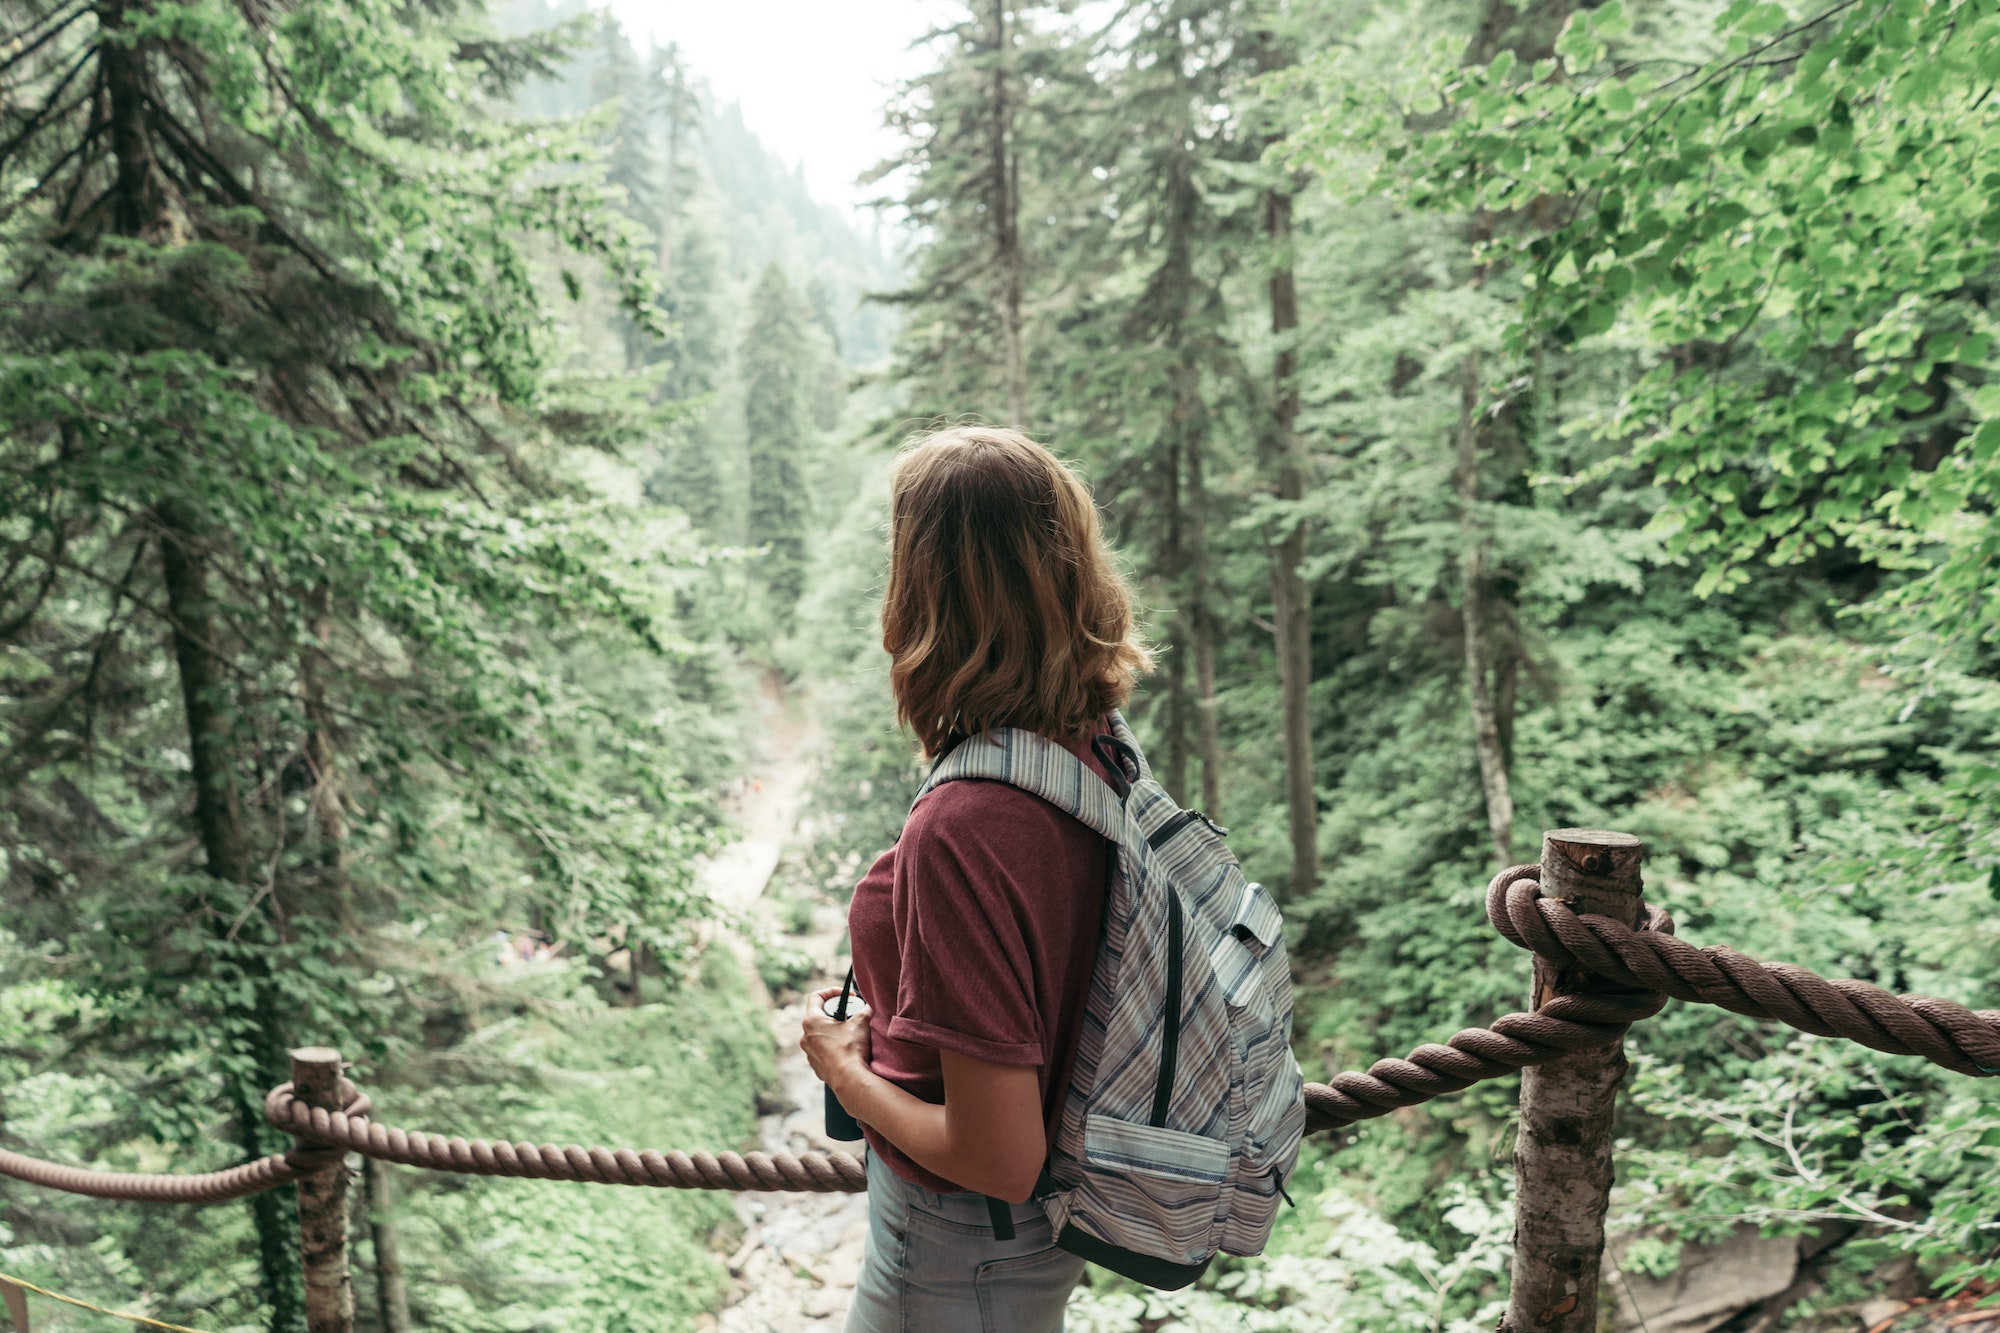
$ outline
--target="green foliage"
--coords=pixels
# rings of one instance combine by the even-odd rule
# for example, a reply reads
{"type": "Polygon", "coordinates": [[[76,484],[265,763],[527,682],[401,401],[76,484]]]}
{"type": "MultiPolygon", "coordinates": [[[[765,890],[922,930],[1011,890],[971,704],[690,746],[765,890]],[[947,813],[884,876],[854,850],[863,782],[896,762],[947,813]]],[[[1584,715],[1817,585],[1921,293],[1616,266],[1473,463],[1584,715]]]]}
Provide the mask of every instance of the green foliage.
{"type": "MultiPolygon", "coordinates": [[[[426,1087],[378,1090],[377,1102],[401,1122],[476,1131],[499,1123],[532,1142],[638,1144],[733,1144],[752,1134],[755,1098],[772,1076],[762,1017],[751,1003],[733,959],[724,950],[710,955],[688,985],[644,1008],[607,1010],[567,972],[511,984],[520,1011],[477,1027],[447,1055],[451,1078],[425,1079],[426,1087]]],[[[500,1330],[694,1329],[697,1315],[719,1304],[728,1280],[710,1240],[738,1228],[729,1196],[705,1192],[550,1186],[546,1182],[479,1180],[399,1171],[397,1219],[416,1326],[500,1330]]]]}
{"type": "Polygon", "coordinates": [[[1445,1190],[1443,1222],[1454,1243],[1449,1255],[1399,1232],[1366,1203],[1345,1193],[1325,1157],[1307,1164],[1299,1175],[1316,1189],[1312,1209],[1281,1220],[1266,1259],[1248,1264],[1229,1263],[1216,1281],[1178,1293],[1154,1293],[1094,1274],[1088,1288],[1068,1310],[1068,1323],[1089,1333],[1114,1333],[1154,1325],[1200,1333],[1305,1333],[1309,1330],[1360,1333],[1405,1329],[1441,1333],[1474,1333],[1491,1328],[1506,1306],[1493,1298],[1496,1282],[1504,1277],[1512,1216],[1460,1180],[1445,1190]]]}
{"type": "MultiPolygon", "coordinates": [[[[478,1135],[503,1125],[514,1137],[557,1143],[732,1144],[751,1132],[754,1100],[772,1075],[762,1024],[731,958],[715,953],[664,1003],[612,1010],[589,988],[586,969],[550,964],[463,967],[459,981],[482,996],[456,1043],[357,1070],[385,1118],[478,1135]]],[[[737,1227],[727,1196],[708,1193],[575,1187],[395,1171],[395,1221],[417,1326],[494,1330],[692,1329],[727,1284],[711,1240],[737,1227]]],[[[163,1210],[157,1205],[110,1205],[23,1194],[0,1229],[0,1267],[69,1294],[217,1330],[257,1327],[255,1261],[244,1256],[248,1217],[233,1208],[163,1210]],[[52,1243],[64,1231],[88,1232],[89,1244],[52,1243]]],[[[0,990],[0,1077],[8,1128],[47,1156],[112,1170],[184,1170],[227,1165],[227,1155],[198,1143],[170,1153],[152,1139],[142,1116],[159,1087],[131,1065],[103,1060],[96,1031],[118,1014],[54,980],[0,990]]],[[[375,1294],[367,1227],[352,1247],[363,1325],[372,1327],[375,1294]]],[[[88,1318],[38,1303],[37,1327],[86,1328],[88,1318]]],[[[199,1060],[191,1054],[179,1073],[199,1076],[199,1060]]],[[[6,943],[9,966],[21,961],[17,944],[6,943]]]]}
{"type": "MultiPolygon", "coordinates": [[[[1289,865],[1271,587],[1273,534],[1306,525],[1320,882],[1288,901],[1301,973],[1298,1039],[1311,1073],[1361,1065],[1519,1006],[1527,963],[1478,914],[1493,843],[1465,699],[1488,693],[1518,826],[1615,825],[1647,838],[1649,892],[1693,939],[1989,1008],[2000,997],[1994,578],[1993,101],[2000,16],[1979,3],[1548,5],[1147,0],[1102,25],[1071,5],[968,6],[891,109],[908,145],[883,174],[913,231],[907,282],[824,212],[669,50],[644,56],[611,24],[507,39],[473,6],[314,0],[283,6],[7,3],[9,102],[0,112],[0,806],[0,1131],[65,1159],[136,1169],[220,1165],[272,1146],[254,1107],[295,1039],[341,1044],[394,1120],[585,1141],[733,1144],[747,1135],[765,1037],[722,959],[697,949],[692,865],[717,826],[705,796],[741,753],[732,652],[814,683],[824,759],[803,866],[815,889],[852,882],[895,833],[921,769],[892,724],[875,631],[886,450],[913,421],[1007,413],[1016,281],[1027,421],[1088,471],[1139,583],[1162,666],[1133,707],[1176,794],[1222,813],[1251,872],[1278,883],[1289,865]],[[884,310],[857,311],[859,290],[898,285],[895,388],[850,402],[843,372],[884,352],[884,310]],[[613,950],[632,950],[654,1005],[614,1010],[613,950]],[[1292,431],[1305,442],[1304,495],[1277,498],[1292,431]],[[556,949],[553,960],[494,962],[494,934],[556,949]]],[[[1739,1222],[1839,1235],[1792,1320],[1836,1319],[1894,1254],[1936,1292],[1993,1270],[1997,1113],[1977,1084],[1697,1007],[1677,1006],[1637,1030],[1614,1219],[1646,1272],[1739,1222]]],[[[1510,1084],[1496,1082],[1357,1129],[1311,1151],[1272,1252],[1171,1298],[1094,1284],[1073,1319],[1087,1329],[1475,1328],[1503,1297],[1510,1084]]],[[[399,1223],[424,1325],[485,1329],[685,1327],[722,1293],[723,1200],[400,1175],[399,1223]]],[[[75,1292],[216,1327],[296,1326],[284,1198],[179,1219],[5,1189],[0,1259],[75,1292]]],[[[796,982],[802,960],[764,950],[767,984],[796,982]]],[[[583,15],[515,3],[508,26],[583,15]]]]}
{"type": "Polygon", "coordinates": [[[1952,1284],[1983,1272],[1975,1257],[1991,1249],[2000,1177],[1988,1164],[2000,1149],[2000,1108],[1961,1081],[1927,1097],[1904,1078],[1887,1077],[1878,1056],[1853,1047],[1802,1037],[1761,1063],[1756,1076],[1716,1097],[1689,1092],[1678,1069],[1643,1060],[1632,1093],[1645,1112],[1694,1129],[1702,1148],[1693,1152],[1633,1152],[1640,1182],[1629,1201],[1639,1219],[1666,1224],[1691,1239],[1719,1239],[1740,1219],[1783,1235],[1848,1225],[1868,1228],[1868,1239],[1851,1243],[1853,1262],[1883,1264],[1898,1251],[1913,1251],[1940,1283],[1952,1284]],[[1924,1132],[1910,1132],[1921,1118],[1924,1132]]]}
{"type": "Polygon", "coordinates": [[[1995,133],[1984,103],[2000,19],[1976,4],[1842,5],[1801,18],[1774,4],[1735,3],[1717,18],[1709,59],[1652,70],[1635,63],[1622,4],[1578,15],[1556,47],[1569,78],[1518,77],[1504,60],[1439,82],[1436,105],[1452,112],[1445,129],[1391,140],[1383,177],[1417,208],[1543,210],[1548,221],[1495,246],[1521,260],[1529,290],[1515,338],[1564,346],[1623,324],[1660,353],[1593,428],[1631,446],[1628,459],[1669,484],[1662,523],[1674,550],[1709,562],[1704,588],[1741,586],[1753,555],[1788,564],[1843,545],[1886,567],[1920,572],[1891,597],[1942,635],[1988,635],[1985,526],[1964,517],[1991,504],[1996,426],[1987,427],[1987,303],[1996,220],[1987,183],[1995,133]]]}

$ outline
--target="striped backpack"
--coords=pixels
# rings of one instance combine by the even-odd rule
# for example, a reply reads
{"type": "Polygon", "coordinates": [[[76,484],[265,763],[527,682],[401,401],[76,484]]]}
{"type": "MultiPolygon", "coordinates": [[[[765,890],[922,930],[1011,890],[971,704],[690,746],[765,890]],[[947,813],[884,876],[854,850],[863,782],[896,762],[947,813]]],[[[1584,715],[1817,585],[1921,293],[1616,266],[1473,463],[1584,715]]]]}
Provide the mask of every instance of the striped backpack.
{"type": "Polygon", "coordinates": [[[1094,751],[1114,777],[1110,786],[1063,747],[1026,730],[1002,729],[962,742],[937,764],[917,797],[952,779],[995,779],[1033,793],[1105,836],[1116,848],[1098,957],[1060,1126],[1037,1191],[1062,1248],[1147,1285],[1171,1291],[1196,1281],[1219,1251],[1242,1256],[1262,1252],[1297,1157],[1305,1120],[1302,1074],[1289,1046],[1292,1017],[1291,980],[1279,908],[1262,886],[1248,881],[1207,816],[1179,808],[1153,777],[1123,717],[1113,713],[1112,734],[1095,739],[1094,751]]]}

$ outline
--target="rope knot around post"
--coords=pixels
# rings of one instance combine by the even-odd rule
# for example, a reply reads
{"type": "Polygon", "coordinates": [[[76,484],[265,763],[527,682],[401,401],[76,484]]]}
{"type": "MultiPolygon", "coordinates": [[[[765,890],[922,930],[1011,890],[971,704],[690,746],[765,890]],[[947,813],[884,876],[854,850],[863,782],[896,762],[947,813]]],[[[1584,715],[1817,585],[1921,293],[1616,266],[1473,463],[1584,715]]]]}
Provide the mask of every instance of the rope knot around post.
{"type": "MultiPolygon", "coordinates": [[[[280,1123],[269,1115],[270,1100],[283,1094],[289,1107],[297,1107],[303,1114],[293,1117],[288,1109],[283,1128],[294,1136],[295,1144],[282,1154],[285,1163],[301,1177],[319,1173],[344,1162],[350,1149],[335,1140],[323,1138],[314,1133],[312,1113],[315,1108],[298,1099],[293,1082],[286,1082],[267,1095],[267,1118],[280,1123]]],[[[349,1079],[341,1077],[338,1084],[340,1115],[349,1120],[365,1119],[372,1108],[371,1100],[349,1079]]],[[[320,1120],[331,1127],[330,1113],[320,1110],[320,1120]]]]}
{"type": "Polygon", "coordinates": [[[1955,1072],[1976,1077],[2000,1075],[2000,1011],[1974,1011],[1950,1000],[1918,994],[1898,996],[1864,981],[1825,978],[1796,965],[1762,962],[1723,945],[1696,947],[1675,937],[1671,917],[1657,906],[1644,905],[1642,925],[1637,930],[1611,917],[1581,911],[1541,892],[1539,867],[1521,866],[1502,871],[1490,884],[1485,905],[1489,921],[1505,939],[1553,964],[1582,970],[1610,984],[1690,1002],[1710,1004],[1752,1018],[1776,1021],[1814,1035],[1845,1038],[1889,1054],[1918,1056],[1955,1072]]]}

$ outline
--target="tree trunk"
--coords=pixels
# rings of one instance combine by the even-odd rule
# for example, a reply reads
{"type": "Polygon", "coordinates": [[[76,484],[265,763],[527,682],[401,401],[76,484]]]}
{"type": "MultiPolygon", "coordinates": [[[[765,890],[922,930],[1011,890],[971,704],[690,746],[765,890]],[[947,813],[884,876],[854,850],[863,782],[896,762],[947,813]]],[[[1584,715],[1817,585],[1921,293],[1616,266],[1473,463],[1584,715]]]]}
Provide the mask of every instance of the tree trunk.
{"type": "Polygon", "coordinates": [[[326,587],[315,588],[307,598],[311,613],[309,629],[318,647],[300,652],[299,671],[307,729],[304,750],[314,784],[308,812],[324,848],[321,860],[327,880],[327,905],[330,915],[344,933],[357,929],[349,883],[347,803],[342,783],[333,710],[327,704],[324,687],[325,653],[333,635],[326,587]]]}
{"type": "Polygon", "coordinates": [[[1202,766],[1201,797],[1203,810],[1216,822],[1223,822],[1220,788],[1219,720],[1216,693],[1216,634],[1214,599],[1207,545],[1207,496],[1204,471],[1203,441],[1197,438],[1187,442],[1187,491],[1188,531],[1191,556],[1190,604],[1186,619],[1191,630],[1195,673],[1195,744],[1202,766]]]}
{"type": "MultiPolygon", "coordinates": [[[[1616,1090],[1627,1068],[1621,1041],[1523,1070],[1520,1125],[1513,1154],[1518,1185],[1510,1302],[1498,1333],[1596,1333],[1605,1215],[1613,1180],[1612,1137],[1616,1090]]],[[[1626,833],[1565,829],[1544,834],[1541,886],[1544,896],[1569,903],[1577,912],[1604,915],[1636,927],[1641,899],[1642,843],[1626,833]]],[[[1582,992],[1593,982],[1588,973],[1554,967],[1536,956],[1531,1008],[1538,1009],[1552,997],[1582,992]]]]}
{"type": "Polygon", "coordinates": [[[1195,609],[1194,622],[1195,642],[1197,746],[1202,764],[1202,810],[1219,824],[1224,820],[1220,783],[1221,769],[1215,654],[1216,631],[1215,618],[1207,598],[1203,597],[1195,609]]]}
{"type": "Polygon", "coordinates": [[[679,107],[681,77],[679,68],[675,65],[667,121],[667,153],[660,226],[658,262],[663,292],[669,289],[673,263],[673,246],[677,207],[676,190],[681,130],[679,107]]]}
{"type": "MultiPolygon", "coordinates": [[[[186,722],[197,828],[209,875],[248,889],[254,879],[232,755],[230,710],[231,682],[215,646],[217,630],[208,597],[205,547],[193,512],[175,501],[155,507],[162,534],[163,583],[186,722]]],[[[115,166],[110,213],[116,232],[162,245],[184,244],[192,238],[184,213],[154,155],[151,121],[150,39],[120,40],[129,6],[121,0],[106,0],[98,10],[100,27],[111,36],[97,46],[106,95],[106,126],[115,166]]],[[[293,1333],[302,1326],[293,1193],[275,1189],[250,1198],[273,1333],[293,1333]]],[[[258,977],[250,1010],[252,1055],[268,1074],[273,1053],[283,1051],[266,979],[258,977]]],[[[263,1156],[265,1134],[254,1100],[263,1089],[247,1089],[239,1075],[225,1075],[245,1157],[263,1156]]]]}
{"type": "Polygon", "coordinates": [[[1019,228],[1018,167],[1013,150],[1013,53],[1007,23],[1007,0],[990,0],[990,38],[993,49],[989,127],[988,198],[993,230],[998,283],[998,313],[1002,331],[1005,385],[1010,426],[1026,428],[1026,384],[1022,321],[1024,278],[1019,228]]]}
{"type": "Polygon", "coordinates": [[[1483,623],[1483,595],[1485,542],[1477,515],[1479,385],[1477,352],[1467,352],[1463,366],[1455,480],[1461,529],[1460,584],[1466,678],[1478,765],[1496,869],[1511,865],[1514,815],[1507,770],[1497,719],[1483,623]]]}
{"type": "Polygon", "coordinates": [[[1158,461],[1164,528],[1160,559],[1161,581],[1167,596],[1182,603],[1175,611],[1173,640],[1167,647],[1162,667],[1167,697],[1167,713],[1163,747],[1166,759],[1160,770],[1162,784],[1178,804],[1189,805],[1189,717],[1188,661],[1193,645],[1193,624],[1186,602],[1187,564],[1184,537],[1185,510],[1182,480],[1184,434],[1179,415],[1182,401],[1177,389],[1174,406],[1169,415],[1158,461]]]}
{"type": "MultiPolygon", "coordinates": [[[[109,136],[115,163],[115,185],[111,197],[113,226],[120,234],[155,241],[184,240],[148,135],[147,106],[150,81],[147,64],[150,43],[108,40],[98,48],[109,105],[109,136]]],[[[123,0],[110,0],[99,9],[100,26],[108,33],[123,27],[128,7],[123,0]]]]}
{"type": "MultiPolygon", "coordinates": [[[[176,502],[164,502],[155,509],[163,530],[160,544],[167,604],[186,719],[197,826],[209,874],[251,892],[253,873],[235,775],[227,701],[232,691],[216,647],[217,628],[208,599],[206,558],[188,511],[176,502]]],[[[295,1203],[291,1190],[278,1189],[254,1195],[248,1201],[257,1235],[265,1297],[271,1308],[271,1333],[294,1333],[305,1325],[299,1276],[295,1203]]],[[[283,1045],[266,977],[253,968],[250,1040],[258,1080],[274,1081],[283,1045]]],[[[245,1159],[263,1156],[268,1145],[257,1099],[263,1089],[246,1086],[242,1076],[227,1075],[232,1104],[245,1159]]]]}
{"type": "Polygon", "coordinates": [[[1514,758],[1514,737],[1518,698],[1521,657],[1518,645],[1507,645],[1500,652],[1488,654],[1494,659],[1492,665],[1496,728],[1504,771],[1511,774],[1514,758]]]}
{"type": "Polygon", "coordinates": [[[4,1305],[15,1333],[29,1333],[30,1325],[25,1289],[8,1282],[0,1281],[0,1297],[4,1297],[4,1305]]]}
{"type": "MultiPolygon", "coordinates": [[[[1293,517],[1268,546],[1282,704],[1281,719],[1287,813],[1291,847],[1290,897],[1303,897],[1317,886],[1319,871],[1317,848],[1318,815],[1314,779],[1310,708],[1311,644],[1310,588],[1302,572],[1307,543],[1304,521],[1293,517]]],[[[1305,447],[1295,427],[1300,401],[1295,379],[1296,355],[1293,344],[1299,321],[1295,277],[1290,255],[1292,200],[1290,194],[1272,189],[1265,197],[1266,234],[1274,255],[1269,285],[1271,327],[1276,347],[1273,375],[1272,463],[1274,496],[1283,502],[1301,501],[1305,490],[1305,447]]]]}
{"type": "Polygon", "coordinates": [[[235,884],[248,885],[253,877],[230,746],[229,683],[215,649],[216,630],[208,595],[206,560],[189,513],[177,501],[160,504],[157,511],[163,530],[161,546],[167,607],[173,620],[172,635],[186,718],[197,824],[209,874],[235,884]]]}
{"type": "Polygon", "coordinates": [[[365,1197],[373,1258],[378,1322],[382,1333],[410,1333],[411,1324],[406,1290],[392,1213],[393,1195],[391,1172],[387,1165],[372,1158],[363,1158],[365,1197]]]}

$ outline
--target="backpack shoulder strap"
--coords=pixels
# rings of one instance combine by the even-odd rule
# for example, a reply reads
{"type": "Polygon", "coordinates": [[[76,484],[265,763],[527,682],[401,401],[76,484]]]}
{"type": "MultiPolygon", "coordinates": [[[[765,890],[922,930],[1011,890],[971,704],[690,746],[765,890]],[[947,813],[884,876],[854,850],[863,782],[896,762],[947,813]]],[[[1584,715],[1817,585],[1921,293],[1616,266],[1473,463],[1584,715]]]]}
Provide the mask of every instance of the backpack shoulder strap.
{"type": "Polygon", "coordinates": [[[1153,778],[1150,767],[1134,733],[1120,711],[1114,710],[1110,717],[1111,735],[1126,746],[1136,758],[1140,769],[1139,781],[1149,781],[1153,778]]]}
{"type": "MultiPolygon", "coordinates": [[[[1005,782],[1048,801],[1105,837],[1122,844],[1128,833],[1128,821],[1121,799],[1108,784],[1066,748],[1035,733],[1016,728],[1002,728],[962,741],[938,762],[918,793],[917,801],[945,782],[962,779],[985,779],[1005,782]]],[[[1113,714],[1113,734],[1131,737],[1121,718],[1113,714]]]]}

